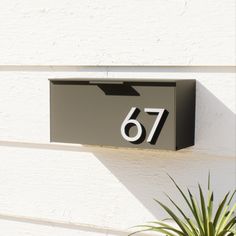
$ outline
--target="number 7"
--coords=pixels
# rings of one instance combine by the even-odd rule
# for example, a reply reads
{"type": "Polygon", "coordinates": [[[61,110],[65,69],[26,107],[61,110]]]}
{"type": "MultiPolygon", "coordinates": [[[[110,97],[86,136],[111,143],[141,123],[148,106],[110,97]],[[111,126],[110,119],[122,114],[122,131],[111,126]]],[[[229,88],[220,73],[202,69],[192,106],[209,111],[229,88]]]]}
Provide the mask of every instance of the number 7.
{"type": "Polygon", "coordinates": [[[165,109],[157,108],[144,108],[144,110],[146,113],[153,114],[157,114],[157,117],[150,132],[148,137],[147,140],[148,143],[153,143],[155,140],[155,134],[157,130],[159,124],[165,111],[165,109]]]}

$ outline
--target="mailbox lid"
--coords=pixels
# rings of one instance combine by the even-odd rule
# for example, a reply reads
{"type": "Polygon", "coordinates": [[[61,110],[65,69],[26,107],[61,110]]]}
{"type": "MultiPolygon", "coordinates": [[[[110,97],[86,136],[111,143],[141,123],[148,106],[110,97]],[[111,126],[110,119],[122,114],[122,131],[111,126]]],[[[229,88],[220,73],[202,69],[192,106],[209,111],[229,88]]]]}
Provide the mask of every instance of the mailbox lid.
{"type": "MultiPolygon", "coordinates": [[[[175,110],[175,89],[176,84],[174,80],[168,81],[164,80],[146,81],[134,80],[130,81],[126,80],[104,81],[99,80],[77,79],[64,80],[58,79],[52,79],[50,85],[51,113],[51,141],[55,142],[87,144],[111,146],[117,146],[141,148],[154,148],[176,150],[176,133],[175,110]],[[122,137],[121,132],[121,125],[127,115],[132,107],[137,107],[140,111],[136,119],[141,123],[144,128],[145,138],[136,143],[129,142],[122,137]],[[150,144],[146,142],[147,137],[151,130],[156,119],[156,114],[149,114],[144,111],[145,108],[164,108],[168,113],[163,126],[155,143],[150,144]]],[[[130,135],[134,135],[137,131],[134,127],[130,129],[130,135]]]]}

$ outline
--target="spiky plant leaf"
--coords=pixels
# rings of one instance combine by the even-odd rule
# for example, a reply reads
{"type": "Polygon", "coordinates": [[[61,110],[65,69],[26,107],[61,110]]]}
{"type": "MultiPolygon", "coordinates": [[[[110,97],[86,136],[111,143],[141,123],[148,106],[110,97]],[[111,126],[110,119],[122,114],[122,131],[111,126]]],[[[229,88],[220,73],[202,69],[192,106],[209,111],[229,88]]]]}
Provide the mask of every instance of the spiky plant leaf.
{"type": "MultiPolygon", "coordinates": [[[[193,233],[193,235],[198,236],[196,229],[196,227],[193,223],[180,208],[171,198],[168,194],[167,196],[172,203],[178,210],[184,218],[188,224],[190,229],[191,233],[193,233]]],[[[189,229],[188,232],[189,234],[189,229]]]]}
{"type": "Polygon", "coordinates": [[[215,215],[215,216],[213,223],[215,228],[217,224],[221,214],[223,213],[221,212],[227,208],[224,208],[224,206],[230,193],[229,191],[225,196],[221,203],[220,204],[215,215]]]}
{"type": "Polygon", "coordinates": [[[189,189],[188,190],[188,191],[191,201],[193,209],[193,212],[192,212],[195,219],[198,225],[198,228],[202,236],[204,234],[203,225],[202,216],[200,214],[200,210],[199,208],[196,200],[191,193],[189,189]]]}
{"type": "Polygon", "coordinates": [[[177,224],[183,232],[186,236],[187,235],[187,231],[185,226],[182,220],[174,214],[172,210],[159,201],[155,199],[156,202],[168,213],[177,224]]]}
{"type": "Polygon", "coordinates": [[[198,185],[200,197],[201,207],[201,212],[203,220],[204,232],[208,234],[209,232],[208,226],[208,222],[206,213],[206,209],[205,202],[202,190],[200,185],[198,185]]]}
{"type": "Polygon", "coordinates": [[[188,217],[186,213],[177,205],[171,197],[167,195],[167,196],[170,201],[178,211],[179,215],[174,213],[174,211],[160,201],[155,200],[168,214],[177,226],[174,226],[166,221],[167,219],[160,221],[149,222],[148,224],[138,226],[144,229],[137,231],[130,234],[131,235],[141,232],[148,231],[157,232],[163,234],[167,236],[236,236],[236,215],[235,217],[236,202],[230,209],[230,205],[236,192],[235,190],[230,197],[230,191],[226,194],[216,210],[214,217],[213,216],[214,195],[211,190],[210,181],[210,172],[208,178],[208,191],[207,198],[205,199],[202,188],[199,184],[198,186],[199,192],[199,205],[196,198],[192,194],[188,188],[188,197],[171,176],[169,176],[171,180],[183,198],[192,215],[192,219],[188,217]]]}

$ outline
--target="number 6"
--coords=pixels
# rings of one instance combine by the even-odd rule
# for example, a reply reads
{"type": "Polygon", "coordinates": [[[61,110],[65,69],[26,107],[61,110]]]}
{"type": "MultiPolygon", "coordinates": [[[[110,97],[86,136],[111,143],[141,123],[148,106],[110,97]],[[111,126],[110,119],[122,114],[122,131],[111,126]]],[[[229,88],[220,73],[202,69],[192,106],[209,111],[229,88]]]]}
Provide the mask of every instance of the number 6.
{"type": "Polygon", "coordinates": [[[124,120],[121,126],[121,134],[125,140],[129,141],[130,142],[134,142],[138,141],[141,137],[143,132],[143,127],[138,121],[133,118],[135,118],[137,117],[140,111],[137,107],[132,107],[128,114],[124,120]],[[131,126],[136,126],[137,128],[137,134],[133,137],[128,136],[127,133],[127,132],[131,126]]]}

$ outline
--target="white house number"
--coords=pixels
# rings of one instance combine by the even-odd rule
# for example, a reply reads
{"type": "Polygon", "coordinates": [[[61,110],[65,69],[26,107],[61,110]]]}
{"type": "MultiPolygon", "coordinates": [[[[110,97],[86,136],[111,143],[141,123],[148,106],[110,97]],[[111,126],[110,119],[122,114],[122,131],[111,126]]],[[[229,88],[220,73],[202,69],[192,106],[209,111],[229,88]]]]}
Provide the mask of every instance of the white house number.
{"type": "MultiPolygon", "coordinates": [[[[132,107],[122,123],[120,128],[122,137],[126,140],[130,142],[136,142],[141,139],[142,136],[145,135],[145,129],[142,124],[138,121],[136,119],[139,113],[140,113],[140,109],[136,107],[132,107]],[[137,132],[135,136],[129,136],[128,132],[131,126],[136,126],[137,130],[137,132]]],[[[155,138],[155,134],[158,128],[159,128],[160,122],[166,110],[162,108],[144,108],[144,112],[145,112],[149,114],[156,114],[157,116],[155,121],[150,132],[146,141],[147,142],[152,144],[153,143],[155,138]]]]}

